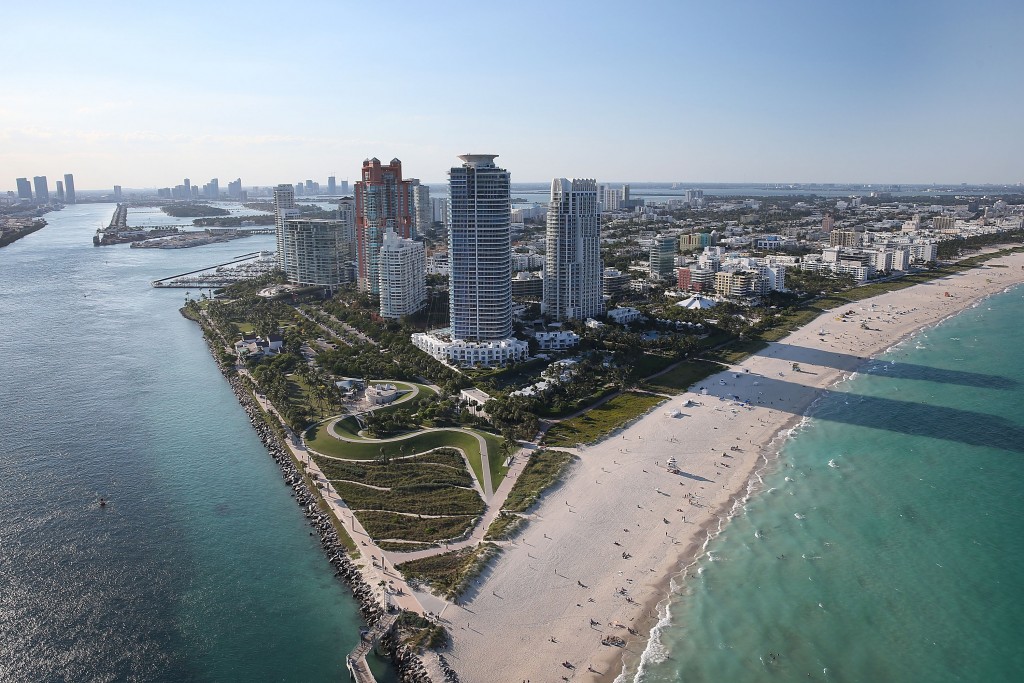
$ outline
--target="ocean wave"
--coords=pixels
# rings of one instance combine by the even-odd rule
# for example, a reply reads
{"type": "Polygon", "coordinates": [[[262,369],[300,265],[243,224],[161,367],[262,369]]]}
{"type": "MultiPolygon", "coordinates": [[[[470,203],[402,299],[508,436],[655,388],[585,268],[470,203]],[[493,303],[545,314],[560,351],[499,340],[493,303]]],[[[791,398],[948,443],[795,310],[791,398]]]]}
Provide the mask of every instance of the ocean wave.
{"type": "MultiPolygon", "coordinates": [[[[662,633],[671,623],[671,615],[670,602],[665,600],[664,605],[658,605],[659,619],[652,629],[647,646],[641,656],[637,670],[632,679],[634,683],[640,683],[649,666],[659,664],[668,659],[668,651],[661,639],[662,633]]],[[[615,683],[627,683],[628,679],[625,671],[615,678],[615,683]]],[[[674,591],[674,579],[671,583],[674,591]]]]}

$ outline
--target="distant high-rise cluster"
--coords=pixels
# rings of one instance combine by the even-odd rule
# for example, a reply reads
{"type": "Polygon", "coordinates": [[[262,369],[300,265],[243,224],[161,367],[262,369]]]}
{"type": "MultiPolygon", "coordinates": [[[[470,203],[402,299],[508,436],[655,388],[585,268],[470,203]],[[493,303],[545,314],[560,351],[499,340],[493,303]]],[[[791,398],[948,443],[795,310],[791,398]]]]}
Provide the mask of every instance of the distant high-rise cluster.
{"type": "Polygon", "coordinates": [[[545,312],[556,320],[582,320],[599,315],[603,309],[602,290],[602,265],[600,253],[600,218],[596,180],[555,178],[551,186],[551,199],[547,214],[546,249],[546,271],[543,282],[543,307],[545,312]]]}
{"type": "MultiPolygon", "coordinates": [[[[43,175],[33,177],[31,183],[27,177],[16,179],[18,201],[44,205],[51,204],[51,198],[47,178],[43,175]]],[[[56,189],[53,199],[56,204],[74,204],[76,200],[75,195],[73,178],[72,174],[65,174],[63,184],[60,180],[56,182],[56,189]]]]}

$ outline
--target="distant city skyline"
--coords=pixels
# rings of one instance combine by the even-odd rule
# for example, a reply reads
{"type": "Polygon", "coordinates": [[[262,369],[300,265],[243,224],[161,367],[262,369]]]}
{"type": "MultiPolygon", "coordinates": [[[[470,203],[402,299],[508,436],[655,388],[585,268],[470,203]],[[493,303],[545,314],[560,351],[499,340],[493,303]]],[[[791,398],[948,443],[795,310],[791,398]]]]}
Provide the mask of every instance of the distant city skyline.
{"type": "Polygon", "coordinates": [[[455,155],[485,151],[499,153],[514,182],[548,182],[556,176],[639,182],[902,183],[1016,183],[1024,181],[1024,138],[1017,123],[1024,100],[1024,59],[1015,32],[1024,20],[1024,6],[1011,0],[904,2],[816,3],[804,1],[754,2],[520,3],[513,8],[482,4],[422,7],[310,1],[295,13],[227,0],[213,6],[187,0],[163,7],[113,1],[101,13],[84,4],[56,2],[41,10],[21,3],[5,8],[0,55],[7,67],[0,76],[0,191],[15,190],[15,178],[75,172],[79,192],[108,188],[166,187],[184,177],[242,178],[246,186],[272,186],[299,178],[355,180],[365,157],[400,158],[408,175],[437,185],[455,155]],[[386,48],[367,56],[360,29],[387,25],[386,48]],[[354,92],[361,102],[392,103],[387,106],[350,106],[354,92]],[[116,40],[117,50],[96,49],[103,40],[116,40]],[[301,98],[277,96],[279,84],[301,98]],[[169,49],[152,49],[157,35],[169,49]]]}

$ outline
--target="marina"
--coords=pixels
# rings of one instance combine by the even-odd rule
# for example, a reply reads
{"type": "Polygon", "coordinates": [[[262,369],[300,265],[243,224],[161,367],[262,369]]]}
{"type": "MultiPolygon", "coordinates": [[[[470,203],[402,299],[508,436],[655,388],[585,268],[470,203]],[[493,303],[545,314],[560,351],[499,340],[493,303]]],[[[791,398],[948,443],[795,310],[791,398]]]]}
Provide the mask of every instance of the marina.
{"type": "Polygon", "coordinates": [[[152,281],[151,285],[156,288],[175,288],[198,289],[224,287],[238,282],[255,278],[273,271],[277,264],[274,252],[260,251],[242,255],[230,261],[152,281]]]}

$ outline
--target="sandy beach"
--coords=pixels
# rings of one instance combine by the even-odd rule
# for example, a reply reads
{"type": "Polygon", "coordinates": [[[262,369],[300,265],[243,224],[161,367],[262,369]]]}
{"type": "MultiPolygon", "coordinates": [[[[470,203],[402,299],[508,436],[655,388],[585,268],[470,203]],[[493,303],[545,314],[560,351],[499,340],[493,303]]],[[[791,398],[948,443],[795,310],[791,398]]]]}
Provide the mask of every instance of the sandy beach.
{"type": "Polygon", "coordinates": [[[757,487],[759,471],[770,466],[786,431],[806,416],[814,400],[872,356],[922,329],[966,308],[983,298],[1024,280],[1024,254],[1012,254],[977,269],[852,304],[830,312],[736,366],[663,403],[637,422],[593,446],[571,450],[580,457],[564,481],[535,508],[528,526],[457,605],[449,605],[443,612],[453,638],[453,650],[445,655],[463,681],[612,681],[624,671],[635,670],[672,579],[693,563],[708,540],[757,487]],[[601,644],[607,635],[624,639],[625,647],[601,644]],[[664,465],[674,456],[681,474],[671,473],[664,465]]]}

